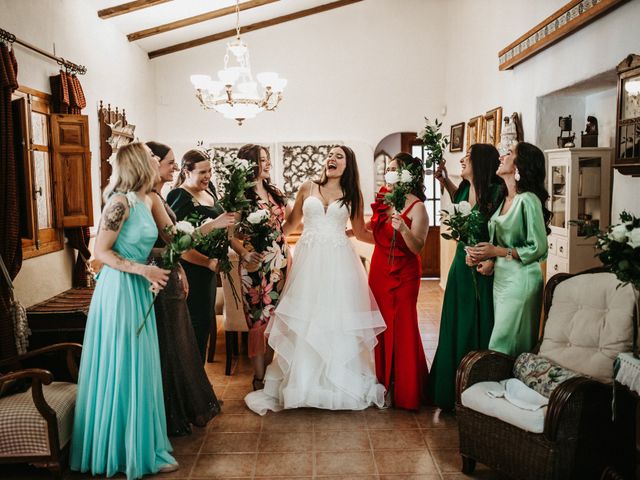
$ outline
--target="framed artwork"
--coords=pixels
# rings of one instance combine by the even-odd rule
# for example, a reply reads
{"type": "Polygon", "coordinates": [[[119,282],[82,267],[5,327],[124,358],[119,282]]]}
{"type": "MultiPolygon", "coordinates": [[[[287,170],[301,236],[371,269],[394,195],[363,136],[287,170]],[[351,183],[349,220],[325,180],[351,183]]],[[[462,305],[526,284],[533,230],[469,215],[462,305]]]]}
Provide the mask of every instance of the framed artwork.
{"type": "Polygon", "coordinates": [[[452,125],[450,131],[450,139],[449,152],[458,152],[463,151],[464,141],[464,134],[465,124],[466,123],[463,122],[452,125]]]}
{"type": "Polygon", "coordinates": [[[471,118],[467,124],[467,134],[466,138],[467,150],[472,145],[481,141],[482,127],[483,117],[484,116],[481,115],[471,118]]]}
{"type": "Polygon", "coordinates": [[[483,122],[481,140],[483,143],[487,143],[496,146],[500,141],[500,137],[502,125],[502,107],[498,107],[491,110],[486,113],[483,118],[483,122]]]}

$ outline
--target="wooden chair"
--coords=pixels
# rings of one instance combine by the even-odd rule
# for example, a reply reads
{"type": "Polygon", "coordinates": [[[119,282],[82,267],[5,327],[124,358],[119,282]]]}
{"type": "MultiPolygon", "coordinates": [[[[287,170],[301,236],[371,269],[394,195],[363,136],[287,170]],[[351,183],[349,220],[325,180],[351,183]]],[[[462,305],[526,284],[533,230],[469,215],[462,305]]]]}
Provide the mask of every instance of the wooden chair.
{"type": "Polygon", "coordinates": [[[50,469],[57,478],[61,478],[63,458],[67,455],[72,432],[77,387],[78,361],[81,351],[81,345],[72,343],[59,343],[0,361],[0,387],[13,383],[17,392],[0,398],[0,463],[30,463],[50,469]],[[49,370],[41,367],[51,364],[50,357],[66,353],[66,365],[67,371],[56,376],[49,370]]]}
{"type": "MultiPolygon", "coordinates": [[[[611,466],[628,478],[632,478],[635,462],[635,402],[626,389],[613,385],[613,363],[618,353],[632,349],[632,322],[635,318],[635,299],[630,286],[622,288],[613,273],[587,272],[578,275],[559,274],[551,278],[545,289],[545,322],[543,338],[536,349],[538,356],[578,375],[567,379],[557,376],[558,369],[554,369],[555,378],[562,378],[551,392],[546,409],[533,413],[510,406],[506,400],[480,393],[484,387],[514,376],[514,358],[495,351],[471,352],[463,359],[457,373],[457,391],[456,408],[464,473],[471,474],[479,461],[516,479],[537,480],[599,479],[607,466],[611,466]],[[612,422],[612,395],[615,387],[616,419],[612,422]],[[536,421],[528,425],[526,419],[535,417],[536,421]],[[509,412],[514,408],[521,414],[509,412]],[[499,405],[491,402],[506,402],[499,405]]],[[[541,374],[535,370],[536,382],[541,374]]]]}

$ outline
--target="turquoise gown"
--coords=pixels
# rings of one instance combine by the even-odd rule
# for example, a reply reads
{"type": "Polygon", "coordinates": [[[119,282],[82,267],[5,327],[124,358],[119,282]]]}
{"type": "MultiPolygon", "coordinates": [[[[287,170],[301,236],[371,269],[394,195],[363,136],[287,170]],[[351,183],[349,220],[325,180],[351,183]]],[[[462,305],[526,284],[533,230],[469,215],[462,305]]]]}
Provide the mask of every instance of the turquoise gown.
{"type": "MultiPolygon", "coordinates": [[[[105,265],[100,272],[89,310],[81,359],[70,458],[70,469],[97,475],[111,476],[123,471],[129,480],[157,472],[163,465],[177,463],[170,453],[172,449],[167,434],[155,315],[153,307],[139,336],[135,333],[153,299],[149,288],[150,284],[143,276],[122,272],[105,265]]],[[[113,248],[122,257],[138,263],[145,263],[157,238],[158,232],[151,213],[147,206],[130,193],[127,197],[130,203],[129,216],[123,225],[113,248]]]]}
{"type": "Polygon", "coordinates": [[[539,261],[546,259],[548,249],[546,227],[540,201],[531,191],[516,195],[510,208],[504,215],[500,215],[502,204],[492,217],[489,223],[490,238],[493,244],[516,250],[520,259],[509,260],[505,257],[498,257],[495,262],[493,291],[494,309],[494,326],[489,343],[489,349],[516,356],[523,352],[531,351],[537,342],[542,303],[543,287],[543,276],[539,261]]]}

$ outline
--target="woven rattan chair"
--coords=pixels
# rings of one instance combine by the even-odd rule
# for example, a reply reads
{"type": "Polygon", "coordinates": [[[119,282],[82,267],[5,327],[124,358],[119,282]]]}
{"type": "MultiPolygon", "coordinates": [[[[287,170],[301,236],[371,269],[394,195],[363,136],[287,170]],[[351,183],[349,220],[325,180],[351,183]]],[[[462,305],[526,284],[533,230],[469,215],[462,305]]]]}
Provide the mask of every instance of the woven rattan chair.
{"type": "Polygon", "coordinates": [[[15,381],[15,393],[0,397],[0,463],[29,463],[50,469],[56,477],[60,477],[62,472],[62,462],[67,453],[72,431],[77,387],[78,361],[82,345],[70,343],[63,343],[50,346],[0,361],[0,387],[15,381]],[[56,365],[54,357],[66,354],[67,371],[56,376],[49,370],[51,365],[56,365]]]}
{"type": "Polygon", "coordinates": [[[635,402],[626,388],[616,386],[616,419],[612,422],[613,362],[618,351],[631,350],[631,319],[635,315],[633,293],[619,288],[614,275],[606,273],[587,272],[578,275],[560,274],[550,279],[545,290],[545,328],[542,340],[536,349],[536,353],[580,374],[561,383],[552,391],[544,418],[542,434],[524,430],[493,416],[486,415],[463,405],[462,393],[478,382],[499,381],[513,377],[514,358],[494,351],[471,352],[463,359],[457,373],[457,412],[463,473],[472,474],[477,461],[518,480],[567,479],[599,479],[608,465],[612,466],[626,478],[632,478],[635,465],[635,402]],[[606,304],[613,301],[611,314],[606,304]]]}

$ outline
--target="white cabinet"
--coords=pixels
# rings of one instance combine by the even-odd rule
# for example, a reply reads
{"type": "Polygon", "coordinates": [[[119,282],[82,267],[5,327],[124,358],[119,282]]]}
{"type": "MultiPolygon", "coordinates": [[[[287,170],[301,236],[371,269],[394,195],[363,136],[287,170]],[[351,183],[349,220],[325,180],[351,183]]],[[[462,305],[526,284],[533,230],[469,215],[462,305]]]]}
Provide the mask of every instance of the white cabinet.
{"type": "Polygon", "coordinates": [[[611,174],[611,160],[612,148],[564,148],[544,151],[547,158],[547,186],[550,196],[548,207],[553,213],[550,224],[551,233],[548,237],[547,279],[560,272],[575,273],[600,265],[594,250],[595,238],[586,238],[584,228],[569,224],[571,220],[582,220],[600,229],[610,225],[611,174]]]}

